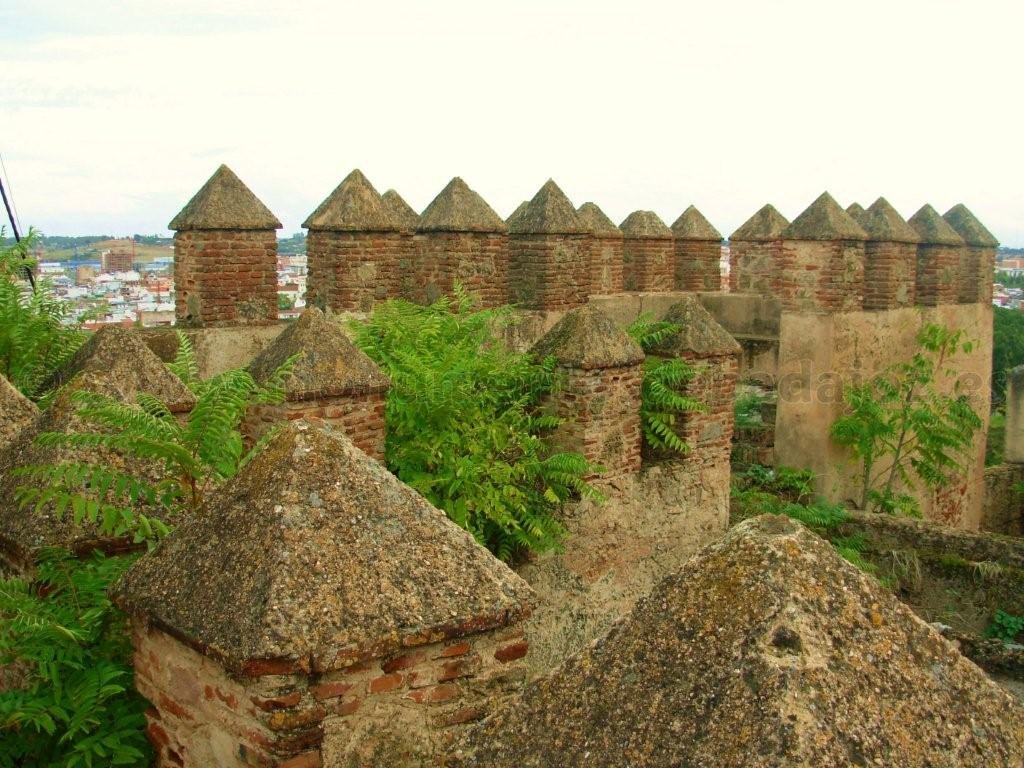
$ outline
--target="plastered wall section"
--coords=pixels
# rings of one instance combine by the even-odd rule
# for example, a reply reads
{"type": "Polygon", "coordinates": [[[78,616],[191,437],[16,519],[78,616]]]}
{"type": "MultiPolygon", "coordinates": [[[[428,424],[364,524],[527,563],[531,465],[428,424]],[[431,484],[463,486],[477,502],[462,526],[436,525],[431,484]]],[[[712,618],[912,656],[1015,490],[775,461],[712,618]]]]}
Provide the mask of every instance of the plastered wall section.
{"type": "MultiPolygon", "coordinates": [[[[992,308],[985,304],[906,308],[876,312],[851,312],[829,315],[782,313],[778,365],[778,400],[775,446],[778,464],[811,469],[815,473],[817,491],[833,501],[858,500],[858,466],[828,436],[829,427],[843,411],[842,386],[864,381],[891,364],[906,359],[916,346],[915,337],[922,326],[930,322],[963,329],[968,337],[979,342],[970,353],[957,356],[956,373],[962,385],[971,391],[973,404],[983,423],[976,440],[973,463],[964,477],[935,496],[926,492],[917,494],[926,518],[972,531],[980,527],[984,492],[984,444],[990,406],[992,308]]],[[[945,380],[943,387],[950,390],[953,382],[945,380]]]]}

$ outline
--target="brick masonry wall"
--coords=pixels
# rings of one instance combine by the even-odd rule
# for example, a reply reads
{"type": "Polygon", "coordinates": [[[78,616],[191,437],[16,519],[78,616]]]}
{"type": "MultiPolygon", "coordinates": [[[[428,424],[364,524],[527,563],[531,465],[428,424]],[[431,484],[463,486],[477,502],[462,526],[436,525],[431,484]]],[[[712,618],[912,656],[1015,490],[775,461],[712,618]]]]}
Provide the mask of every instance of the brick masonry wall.
{"type": "Polygon", "coordinates": [[[773,281],[773,292],[785,309],[796,311],[814,311],[835,312],[860,310],[863,305],[864,281],[864,243],[857,241],[808,241],[784,240],[778,253],[773,281]]]}
{"type": "Polygon", "coordinates": [[[731,291],[771,296],[773,292],[773,271],[777,254],[781,247],[780,242],[730,241],[730,272],[729,283],[731,291]]]}
{"type": "Polygon", "coordinates": [[[398,261],[404,251],[406,239],[400,232],[343,232],[311,230],[307,238],[308,292],[312,303],[339,311],[369,311],[375,303],[398,295],[398,261]]]}
{"type": "Polygon", "coordinates": [[[963,248],[958,276],[958,303],[991,303],[993,290],[994,271],[996,248],[973,246],[968,245],[963,248]]]}
{"type": "Polygon", "coordinates": [[[926,306],[957,303],[957,276],[960,256],[958,246],[931,244],[918,244],[917,249],[917,258],[915,298],[916,304],[926,306]]]}
{"type": "Polygon", "coordinates": [[[625,291],[662,292],[671,292],[675,283],[673,241],[669,239],[647,239],[626,237],[623,242],[623,287],[625,291]]]}
{"type": "Polygon", "coordinates": [[[410,649],[403,654],[321,674],[306,674],[283,661],[249,665],[249,675],[231,675],[219,664],[154,627],[133,618],[131,630],[136,688],[153,705],[147,713],[149,737],[157,753],[156,766],[317,768],[322,765],[402,765],[394,756],[427,758],[438,753],[463,731],[523,684],[527,643],[520,627],[503,629],[410,649]]]}
{"type": "Polygon", "coordinates": [[[272,230],[188,230],[175,233],[174,240],[175,317],[177,325],[200,326],[267,324],[277,321],[276,231],[272,230]]]}
{"type": "Polygon", "coordinates": [[[526,309],[545,310],[568,310],[586,303],[590,292],[590,267],[591,237],[584,235],[556,234],[512,234],[508,239],[510,301],[526,309]]]}
{"type": "Polygon", "coordinates": [[[590,292],[595,295],[619,293],[623,291],[623,237],[592,237],[591,242],[590,283],[590,292]]]}
{"type": "Polygon", "coordinates": [[[913,306],[915,301],[916,268],[917,248],[916,244],[889,242],[866,242],[865,247],[864,310],[882,310],[913,306]]]}
{"type": "Polygon", "coordinates": [[[242,427],[243,434],[248,442],[254,442],[273,425],[285,421],[305,419],[315,422],[321,422],[342,432],[358,447],[368,455],[380,461],[384,460],[385,416],[385,393],[372,393],[285,402],[277,405],[259,405],[249,409],[242,427]]]}
{"type": "Polygon", "coordinates": [[[640,399],[641,395],[642,366],[586,370],[561,368],[565,375],[563,386],[553,397],[550,405],[554,413],[565,420],[550,436],[549,443],[564,450],[581,452],[588,459],[603,466],[605,470],[601,477],[608,479],[638,472],[641,462],[640,399]]]}
{"type": "Polygon", "coordinates": [[[720,243],[708,241],[698,241],[675,239],[674,244],[674,254],[675,290],[715,292],[722,290],[720,262],[721,250],[720,243]]]}
{"type": "Polygon", "coordinates": [[[415,236],[415,281],[412,292],[414,301],[429,303],[444,295],[452,295],[454,283],[459,282],[462,286],[478,296],[482,307],[500,306],[508,301],[508,236],[500,233],[451,232],[427,232],[415,236]]]}

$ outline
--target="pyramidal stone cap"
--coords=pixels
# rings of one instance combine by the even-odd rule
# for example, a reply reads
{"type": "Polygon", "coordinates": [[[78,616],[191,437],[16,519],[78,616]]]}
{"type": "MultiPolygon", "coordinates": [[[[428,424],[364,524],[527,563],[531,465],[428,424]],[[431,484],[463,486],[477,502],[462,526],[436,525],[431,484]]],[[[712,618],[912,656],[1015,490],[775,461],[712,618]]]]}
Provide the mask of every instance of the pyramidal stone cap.
{"type": "Polygon", "coordinates": [[[688,353],[703,357],[740,354],[741,350],[739,343],[712,316],[696,297],[686,296],[669,308],[663,320],[680,326],[681,330],[655,347],[654,354],[675,357],[688,353]]]}
{"type": "Polygon", "coordinates": [[[392,232],[401,230],[401,226],[376,190],[359,169],[354,169],[301,225],[307,229],[329,231],[381,232],[392,232]]]}
{"type": "Polygon", "coordinates": [[[979,768],[1019,766],[1024,758],[1024,711],[1016,700],[877,582],[840,557],[833,546],[786,516],[767,515],[741,522],[664,579],[602,638],[583,648],[467,732],[453,745],[449,767],[466,768],[619,768],[812,766],[834,768],[856,765],[979,768]]]}
{"type": "Polygon", "coordinates": [[[857,222],[845,211],[837,203],[828,192],[824,192],[803,212],[790,224],[783,234],[783,239],[794,240],[819,240],[823,241],[846,240],[864,241],[868,237],[857,222]]]}
{"type": "Polygon", "coordinates": [[[722,236],[695,206],[691,205],[672,224],[671,229],[676,239],[685,240],[721,242],[722,236]]]}
{"type": "Polygon", "coordinates": [[[421,214],[417,231],[422,232],[438,231],[501,233],[507,232],[506,224],[488,204],[459,177],[454,177],[421,214]]]}
{"type": "Polygon", "coordinates": [[[584,202],[577,210],[578,215],[587,227],[591,235],[598,237],[615,237],[619,238],[623,236],[621,231],[594,202],[584,202]]]}
{"type": "Polygon", "coordinates": [[[217,658],[230,669],[246,672],[248,662],[279,659],[303,670],[327,671],[401,650],[506,625],[529,615],[534,594],[529,586],[441,512],[340,434],[299,421],[287,425],[252,462],[214,493],[202,518],[175,530],[155,550],[140,558],[115,587],[114,599],[122,608],[147,620],[199,650],[217,658]]]}
{"type": "Polygon", "coordinates": [[[66,384],[85,371],[112,382],[126,402],[134,402],[137,393],[145,393],[159,398],[172,413],[189,412],[195,404],[195,395],[167,367],[145,343],[134,329],[115,326],[104,326],[92,334],[67,362],[45,382],[44,389],[51,390],[66,384]]]}
{"type": "Polygon", "coordinates": [[[627,334],[615,325],[609,316],[592,304],[587,304],[567,312],[533,347],[530,352],[537,358],[553,357],[561,366],[578,369],[600,369],[633,366],[641,364],[645,356],[641,347],[627,334]]]}
{"type": "Polygon", "coordinates": [[[523,200],[506,220],[506,225],[510,230],[524,214],[530,203],[530,200],[523,200]]]}
{"type": "Polygon", "coordinates": [[[916,244],[920,239],[914,228],[908,224],[890,203],[883,197],[879,197],[860,217],[859,222],[868,236],[868,241],[877,242],[894,242],[916,244]]]}
{"type": "Polygon", "coordinates": [[[790,223],[785,217],[781,215],[775,207],[770,204],[766,204],[729,236],[729,241],[768,242],[780,239],[790,223]]]}
{"type": "Polygon", "coordinates": [[[287,360],[296,353],[301,354],[285,384],[286,400],[293,401],[387,391],[390,386],[390,380],[373,361],[348,338],[343,329],[324,314],[319,308],[311,307],[304,310],[301,316],[282,331],[250,364],[249,371],[257,382],[264,383],[287,360]]]}
{"type": "Polygon", "coordinates": [[[419,216],[415,211],[395,189],[389,189],[382,195],[382,199],[388,209],[396,221],[403,229],[410,230],[415,230],[419,220],[419,216]]]}
{"type": "Polygon", "coordinates": [[[860,217],[865,213],[865,209],[859,203],[855,202],[846,208],[846,212],[856,221],[860,222],[860,217]]]}
{"type": "Polygon", "coordinates": [[[168,228],[175,231],[198,230],[270,230],[282,228],[282,224],[242,181],[223,163],[178,214],[169,222],[168,228]]]}
{"type": "Polygon", "coordinates": [[[525,208],[517,209],[517,215],[509,218],[508,232],[518,234],[588,234],[587,225],[579,218],[574,207],[564,193],[553,180],[549,179],[528,203],[525,208]]]}
{"type": "Polygon", "coordinates": [[[652,211],[637,210],[633,212],[618,226],[625,237],[635,239],[671,239],[673,235],[672,231],[657,214],[652,211]]]}
{"type": "Polygon", "coordinates": [[[6,377],[0,374],[0,451],[10,445],[21,431],[30,425],[40,415],[36,405],[11,384],[6,377]]]}
{"type": "Polygon", "coordinates": [[[983,225],[963,203],[956,205],[944,214],[943,218],[962,238],[968,245],[982,247],[997,247],[999,243],[992,233],[983,225]]]}
{"type": "Polygon", "coordinates": [[[944,220],[930,204],[926,204],[907,221],[919,236],[921,245],[940,245],[963,246],[965,242],[955,229],[944,220]]]}

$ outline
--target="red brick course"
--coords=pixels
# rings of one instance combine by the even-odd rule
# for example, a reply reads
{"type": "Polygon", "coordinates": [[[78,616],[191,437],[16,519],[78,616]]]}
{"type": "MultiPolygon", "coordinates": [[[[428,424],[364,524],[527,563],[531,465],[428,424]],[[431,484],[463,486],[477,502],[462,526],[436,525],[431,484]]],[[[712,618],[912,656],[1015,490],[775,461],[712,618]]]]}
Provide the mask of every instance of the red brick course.
{"type": "Polygon", "coordinates": [[[561,234],[517,234],[510,235],[508,240],[510,301],[523,308],[539,310],[568,310],[586,303],[590,292],[591,252],[592,239],[589,235],[561,234]]]}
{"type": "Polygon", "coordinates": [[[991,303],[993,291],[994,271],[996,252],[996,247],[966,245],[962,250],[960,266],[958,273],[958,303],[991,303]]]}
{"type": "Polygon", "coordinates": [[[623,239],[620,235],[615,237],[593,236],[591,240],[590,253],[590,291],[592,295],[610,294],[623,292],[623,239]]]}
{"type": "Polygon", "coordinates": [[[422,303],[429,303],[443,296],[451,296],[456,282],[477,296],[482,307],[494,307],[508,302],[509,259],[507,234],[498,233],[431,231],[417,234],[413,240],[414,282],[409,290],[412,300],[422,303]]]}
{"type": "Polygon", "coordinates": [[[717,292],[722,290],[721,270],[720,266],[721,246],[719,242],[678,239],[674,240],[674,281],[675,290],[717,292]]]}
{"type": "Polygon", "coordinates": [[[623,290],[628,291],[657,292],[672,292],[675,280],[674,253],[673,239],[669,238],[662,239],[625,237],[623,243],[623,290]]]}
{"type": "Polygon", "coordinates": [[[957,277],[960,266],[960,253],[962,246],[922,243],[917,246],[917,258],[915,298],[917,305],[932,306],[957,303],[958,292],[957,277]]]}
{"type": "Polygon", "coordinates": [[[729,281],[730,291],[768,296],[773,296],[774,266],[781,248],[781,241],[730,241],[730,268],[729,281]]]}
{"type": "Polygon", "coordinates": [[[310,230],[307,241],[308,279],[309,303],[331,308],[335,311],[370,311],[375,303],[399,296],[399,261],[406,251],[408,237],[398,232],[367,232],[310,230]]]}
{"type": "Polygon", "coordinates": [[[887,241],[868,241],[865,245],[864,310],[885,310],[913,306],[915,302],[917,245],[910,243],[902,243],[887,241]]]}
{"type": "Polygon", "coordinates": [[[864,241],[837,241],[783,240],[778,254],[773,275],[773,293],[785,309],[795,311],[839,312],[863,309],[864,291],[864,241]]]}

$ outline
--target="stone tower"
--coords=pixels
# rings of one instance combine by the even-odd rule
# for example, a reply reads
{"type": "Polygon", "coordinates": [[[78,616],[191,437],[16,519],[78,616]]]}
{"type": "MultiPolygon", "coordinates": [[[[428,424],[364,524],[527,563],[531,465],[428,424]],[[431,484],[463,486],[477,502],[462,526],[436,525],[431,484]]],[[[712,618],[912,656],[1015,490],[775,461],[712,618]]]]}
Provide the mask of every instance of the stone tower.
{"type": "Polygon", "coordinates": [[[907,221],[919,236],[916,276],[916,304],[927,306],[958,303],[958,275],[960,271],[960,258],[965,246],[964,240],[935,210],[931,205],[926,204],[907,221]]]}
{"type": "Polygon", "coordinates": [[[524,208],[520,207],[507,223],[508,233],[510,301],[523,308],[541,310],[570,309],[585,304],[590,293],[590,239],[587,225],[581,220],[572,204],[554,181],[549,179],[524,208]]]}
{"type": "Polygon", "coordinates": [[[774,266],[781,248],[781,236],[790,223],[771,205],[767,203],[729,237],[730,259],[729,287],[731,291],[771,296],[774,266]]]}
{"type": "Polygon", "coordinates": [[[859,310],[863,305],[864,279],[864,245],[867,235],[826,191],[797,217],[783,233],[781,246],[775,266],[773,283],[775,295],[785,309],[796,311],[835,312],[859,310]]]}
{"type": "Polygon", "coordinates": [[[590,282],[592,295],[610,294],[623,292],[623,234],[594,202],[586,202],[577,209],[577,213],[589,230],[591,238],[590,282]]]}
{"type": "Polygon", "coordinates": [[[177,324],[183,326],[207,326],[273,323],[277,316],[277,248],[276,231],[282,224],[226,165],[222,165],[168,225],[175,232],[174,243],[175,316],[177,324]]]}
{"type": "Polygon", "coordinates": [[[919,237],[915,231],[884,198],[880,197],[867,209],[855,217],[868,236],[865,247],[864,310],[885,310],[913,306],[915,302],[917,247],[919,237]]]}
{"type": "Polygon", "coordinates": [[[505,223],[482,198],[457,176],[446,186],[421,214],[416,237],[416,283],[414,299],[423,302],[431,302],[444,295],[451,295],[456,282],[479,298],[482,307],[495,307],[508,301],[508,241],[505,223]]]}
{"type": "Polygon", "coordinates": [[[672,230],[652,211],[637,210],[630,214],[619,226],[624,236],[623,251],[623,283],[625,291],[660,292],[672,292],[674,285],[674,251],[672,230]]]}
{"type": "Polygon", "coordinates": [[[694,205],[690,205],[671,226],[674,237],[674,249],[675,289],[685,291],[699,291],[718,292],[722,290],[722,283],[720,262],[722,236],[694,205]]]}
{"type": "Polygon", "coordinates": [[[309,303],[339,311],[369,312],[375,303],[398,295],[398,261],[407,245],[401,233],[401,226],[376,190],[358,169],[351,172],[302,224],[309,230],[307,245],[309,303]]]}
{"type": "Polygon", "coordinates": [[[958,204],[945,213],[943,218],[962,238],[965,242],[964,254],[959,275],[958,296],[958,303],[991,303],[995,259],[998,241],[964,204],[958,204]]]}

